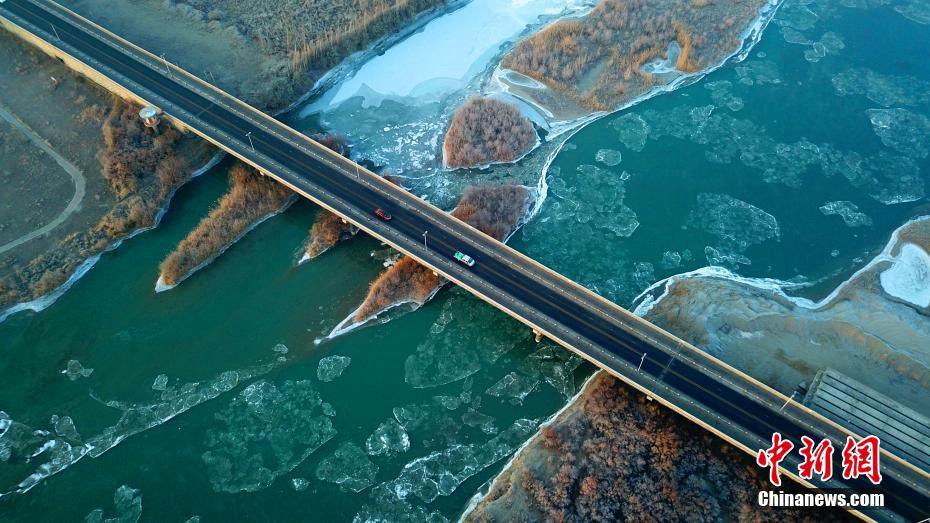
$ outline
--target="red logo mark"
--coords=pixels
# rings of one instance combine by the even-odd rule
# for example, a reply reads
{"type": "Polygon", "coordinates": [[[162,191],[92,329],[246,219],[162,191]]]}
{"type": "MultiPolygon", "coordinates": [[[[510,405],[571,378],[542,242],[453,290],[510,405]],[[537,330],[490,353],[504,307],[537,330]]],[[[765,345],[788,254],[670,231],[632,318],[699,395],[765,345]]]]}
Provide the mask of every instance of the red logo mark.
{"type": "Polygon", "coordinates": [[[880,449],[880,441],[877,436],[871,435],[856,442],[853,437],[848,437],[842,452],[842,475],[844,479],[853,479],[863,476],[867,477],[873,484],[878,485],[882,479],[879,467],[880,449]]]}
{"type": "Polygon", "coordinates": [[[824,439],[814,448],[814,440],[806,436],[802,436],[802,446],[799,451],[804,460],[798,467],[799,475],[802,479],[812,480],[814,473],[819,474],[821,481],[829,481],[833,475],[833,464],[832,460],[834,449],[832,443],[829,439],[824,439]]]}
{"type": "Polygon", "coordinates": [[[772,436],[772,446],[767,449],[759,450],[757,457],[757,464],[761,467],[769,467],[769,478],[771,483],[775,486],[781,486],[781,481],[778,469],[778,465],[791,451],[795,447],[791,441],[783,439],[780,433],[776,432],[772,436]]]}

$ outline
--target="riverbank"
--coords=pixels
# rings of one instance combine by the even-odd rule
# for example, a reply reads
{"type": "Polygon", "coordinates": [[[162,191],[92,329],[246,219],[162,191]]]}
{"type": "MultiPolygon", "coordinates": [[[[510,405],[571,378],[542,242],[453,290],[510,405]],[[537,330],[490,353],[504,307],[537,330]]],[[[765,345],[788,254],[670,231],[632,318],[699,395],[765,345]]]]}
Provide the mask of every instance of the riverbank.
{"type": "MultiPolygon", "coordinates": [[[[313,26],[327,35],[323,40],[310,42],[305,35],[299,49],[281,47],[294,34],[287,28],[296,21],[279,10],[288,6],[258,7],[251,4],[227,4],[228,13],[207,2],[198,2],[196,7],[182,3],[136,2],[131,7],[122,2],[87,0],[73,6],[78,12],[158,54],[175,53],[193,60],[180,66],[269,111],[280,110],[299,99],[339,60],[371,43],[386,43],[400,27],[418,19],[420,24],[443,8],[445,0],[413,0],[388,7],[386,3],[366,14],[350,3],[337,11],[327,5],[302,2],[299,15],[313,20],[313,26]],[[260,28],[259,45],[240,30],[257,18],[274,24],[260,28]],[[210,49],[210,53],[188,53],[191,48],[210,49]],[[345,29],[342,33],[334,32],[334,27],[345,29]],[[316,16],[321,9],[328,17],[316,16]],[[150,31],[157,26],[165,30],[150,31]],[[316,67],[307,68],[311,60],[316,67]]],[[[133,205],[111,212],[105,205],[85,206],[96,210],[96,220],[80,209],[86,190],[94,191],[93,198],[99,202],[113,192],[117,199],[126,199],[136,188],[89,184],[69,170],[76,184],[72,200],[57,219],[48,228],[67,240],[41,256],[43,240],[49,238],[39,228],[16,239],[19,252],[5,258],[0,274],[0,321],[19,310],[43,310],[92,267],[100,253],[116,247],[121,239],[155,226],[175,189],[189,177],[194,166],[207,164],[211,148],[195,137],[185,136],[176,144],[178,165],[174,165],[188,174],[173,176],[164,189],[154,189],[163,200],[135,199],[133,205]],[[92,227],[97,219],[107,221],[92,227]],[[115,223],[136,225],[114,227],[115,223]]],[[[32,67],[16,67],[10,81],[17,86],[29,84],[22,75],[35,75],[36,91],[48,90],[60,94],[63,100],[45,107],[68,110],[76,106],[74,118],[64,118],[65,125],[51,125],[52,118],[44,119],[40,130],[61,138],[61,146],[70,150],[73,142],[85,142],[96,134],[91,130],[74,131],[67,121],[102,124],[111,98],[99,87],[87,84],[84,79],[16,40],[12,42],[10,63],[32,62],[32,67]],[[73,90],[58,89],[63,79],[80,85],[73,90]],[[36,65],[45,62],[51,71],[34,71],[36,65]],[[66,135],[55,128],[63,127],[66,135]]],[[[93,153],[105,146],[102,139],[75,147],[81,158],[81,172],[91,173],[100,170],[93,153]]],[[[30,99],[23,98],[24,106],[16,112],[26,114],[36,111],[30,99]]],[[[22,190],[35,194],[48,193],[29,187],[22,190]]],[[[27,92],[13,88],[7,92],[27,92]]],[[[24,226],[40,218],[26,220],[24,226]]],[[[62,122],[61,113],[53,117],[62,122]]]]}
{"type": "Polygon", "coordinates": [[[930,394],[930,290],[930,217],[922,217],[909,222],[895,231],[880,254],[818,302],[791,296],[785,289],[789,284],[777,281],[737,277],[725,270],[710,268],[676,276],[655,285],[634,302],[636,313],[690,341],[711,354],[786,394],[792,394],[801,383],[810,383],[819,370],[829,368],[839,371],[926,415],[930,412],[925,400],[930,394]]]}
{"type": "Polygon", "coordinates": [[[623,521],[740,520],[751,516],[763,519],[787,519],[795,521],[834,521],[846,519],[841,512],[821,512],[815,518],[796,510],[768,509],[756,507],[756,493],[768,485],[765,471],[755,466],[752,458],[646,398],[606,373],[599,372],[572,403],[550,421],[522,448],[494,481],[488,492],[477,500],[461,519],[465,522],[546,521],[623,521]]]}
{"type": "Polygon", "coordinates": [[[4,138],[3,172],[16,175],[15,181],[6,185],[14,196],[5,200],[3,212],[11,218],[3,224],[4,254],[0,269],[0,321],[20,310],[41,310],[54,301],[69,285],[89,269],[99,255],[138,231],[154,226],[172,194],[192,174],[192,165],[205,163],[212,152],[203,142],[168,129],[156,138],[142,128],[133,108],[5,31],[0,36],[0,56],[12,66],[0,73],[0,87],[4,89],[3,119],[10,127],[4,138]],[[46,103],[34,104],[38,92],[46,103]]]}
{"type": "Polygon", "coordinates": [[[368,48],[423,16],[443,9],[447,0],[403,0],[399,2],[344,0],[333,2],[292,0],[260,4],[244,1],[191,0],[181,1],[142,0],[128,4],[119,0],[78,0],[71,8],[155,54],[159,55],[241,99],[267,112],[276,112],[284,109],[304,95],[334,66],[351,54],[368,48]]]}

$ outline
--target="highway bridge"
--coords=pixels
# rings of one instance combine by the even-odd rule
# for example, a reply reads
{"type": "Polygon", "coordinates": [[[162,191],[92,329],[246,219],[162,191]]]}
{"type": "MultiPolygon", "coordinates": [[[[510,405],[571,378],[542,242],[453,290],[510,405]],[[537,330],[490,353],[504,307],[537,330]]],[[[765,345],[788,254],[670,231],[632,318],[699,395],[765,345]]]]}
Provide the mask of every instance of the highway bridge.
{"type": "MultiPolygon", "coordinates": [[[[0,0],[0,22],[8,29],[106,87],[138,101],[159,107],[176,123],[192,131],[372,235],[408,255],[543,335],[566,347],[701,426],[751,454],[769,446],[773,432],[779,432],[799,446],[801,437],[829,438],[841,449],[849,431],[815,412],[508,247],[320,145],[273,118],[49,0],[0,0]],[[451,259],[458,249],[478,260],[474,268],[467,268],[451,259]],[[384,208],[394,216],[388,223],[372,216],[375,208],[384,208]]],[[[864,509],[852,512],[865,519],[918,521],[930,515],[930,474],[885,451],[882,455],[884,510],[864,509]]],[[[798,452],[782,463],[782,472],[807,486],[865,489],[869,486],[864,480],[845,481],[837,476],[827,484],[813,484],[797,477],[798,452]]],[[[839,452],[835,452],[835,470],[841,470],[839,452]]]]}

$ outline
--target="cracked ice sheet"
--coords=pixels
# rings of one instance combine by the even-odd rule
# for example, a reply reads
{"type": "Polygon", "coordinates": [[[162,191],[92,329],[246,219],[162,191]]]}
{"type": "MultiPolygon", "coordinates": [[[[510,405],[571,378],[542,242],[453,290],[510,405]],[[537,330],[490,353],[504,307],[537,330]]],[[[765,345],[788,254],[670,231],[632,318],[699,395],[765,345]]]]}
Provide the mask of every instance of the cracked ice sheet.
{"type": "Polygon", "coordinates": [[[279,386],[266,380],[259,380],[242,390],[225,409],[216,415],[218,425],[207,431],[205,444],[207,449],[202,456],[211,483],[216,492],[252,492],[269,487],[276,478],[293,470],[311,454],[337,434],[331,419],[323,413],[321,397],[309,380],[286,381],[279,386]]]}

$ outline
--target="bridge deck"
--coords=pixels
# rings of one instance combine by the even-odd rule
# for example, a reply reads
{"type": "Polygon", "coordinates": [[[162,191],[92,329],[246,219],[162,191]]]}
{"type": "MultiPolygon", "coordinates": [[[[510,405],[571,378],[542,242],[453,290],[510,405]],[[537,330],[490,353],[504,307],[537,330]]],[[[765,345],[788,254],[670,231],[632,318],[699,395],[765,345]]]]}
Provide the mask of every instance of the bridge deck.
{"type": "Polygon", "coordinates": [[[831,419],[860,433],[880,436],[882,446],[911,463],[930,470],[930,419],[842,373],[829,369],[818,372],[804,399],[804,403],[831,419]]]}

